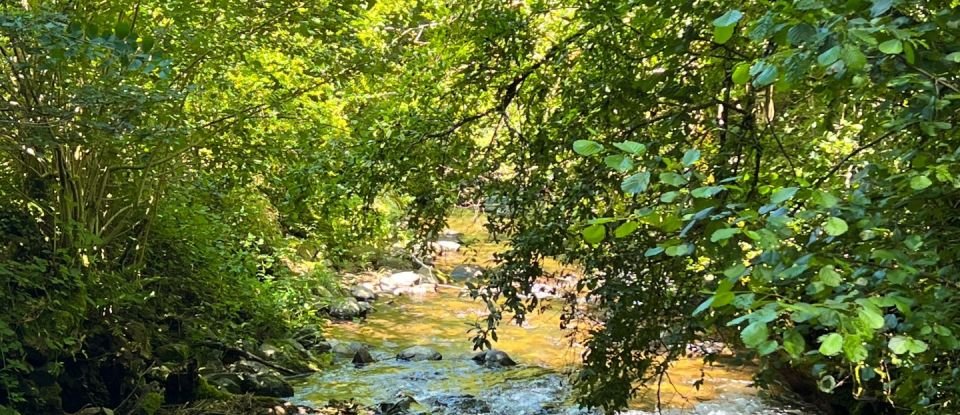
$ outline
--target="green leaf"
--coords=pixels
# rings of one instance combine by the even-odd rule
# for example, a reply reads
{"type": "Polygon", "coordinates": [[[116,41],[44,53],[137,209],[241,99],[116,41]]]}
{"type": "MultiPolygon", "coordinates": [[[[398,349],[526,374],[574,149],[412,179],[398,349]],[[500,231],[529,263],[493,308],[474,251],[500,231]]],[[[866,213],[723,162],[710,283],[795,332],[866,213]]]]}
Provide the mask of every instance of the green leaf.
{"type": "Polygon", "coordinates": [[[740,63],[733,70],[731,78],[734,83],[738,85],[745,85],[750,80],[750,76],[749,71],[750,65],[747,63],[740,63]]]}
{"type": "Polygon", "coordinates": [[[824,265],[820,270],[818,274],[819,280],[825,285],[831,287],[835,287],[839,286],[842,282],[842,278],[840,274],[836,271],[832,265],[824,265]]]}
{"type": "Polygon", "coordinates": [[[718,26],[714,28],[714,41],[718,44],[724,44],[728,42],[733,36],[735,30],[735,26],[718,26]]]}
{"type": "Polygon", "coordinates": [[[755,348],[767,340],[769,335],[769,331],[765,322],[755,321],[750,324],[741,332],[740,336],[745,346],[755,348]]]}
{"type": "Polygon", "coordinates": [[[702,303],[693,311],[692,315],[695,316],[701,313],[710,307],[713,303],[715,299],[715,296],[710,296],[709,298],[702,303]]]}
{"type": "Polygon", "coordinates": [[[904,239],[904,243],[909,249],[913,251],[917,251],[921,248],[924,243],[924,241],[922,237],[918,235],[912,235],[904,239]]]}
{"type": "Polygon", "coordinates": [[[719,229],[713,232],[710,238],[711,242],[716,242],[728,239],[741,232],[739,228],[725,228],[723,229],[719,229]]]}
{"type": "Polygon", "coordinates": [[[866,303],[861,305],[861,308],[858,316],[861,321],[869,327],[876,330],[882,328],[885,323],[884,318],[880,310],[875,306],[866,303]]]}
{"type": "Polygon", "coordinates": [[[892,55],[899,54],[903,51],[903,44],[901,40],[897,39],[892,39],[881,43],[879,46],[879,50],[884,53],[892,55]]]}
{"type": "Polygon", "coordinates": [[[815,10],[820,9],[824,7],[822,3],[818,0],[797,0],[794,2],[797,10],[805,11],[810,10],[815,10]]]}
{"type": "Polygon", "coordinates": [[[905,354],[908,350],[908,344],[910,340],[909,338],[902,336],[895,336],[888,341],[888,348],[895,354],[905,354]]]}
{"type": "Polygon", "coordinates": [[[627,236],[631,234],[638,229],[639,223],[631,221],[627,221],[617,227],[614,231],[614,236],[617,238],[622,238],[627,236]]]}
{"type": "Polygon", "coordinates": [[[634,164],[632,158],[628,156],[622,154],[618,154],[605,157],[604,161],[607,166],[619,172],[624,172],[629,170],[633,168],[634,164]]]}
{"type": "Polygon", "coordinates": [[[924,352],[928,350],[928,344],[920,340],[915,339],[911,339],[911,341],[909,344],[909,352],[913,354],[918,354],[924,352]]]}
{"type": "Polygon", "coordinates": [[[632,195],[644,192],[648,189],[651,176],[649,172],[644,171],[632,175],[626,178],[621,184],[621,190],[626,193],[632,195]]]}
{"type": "Polygon", "coordinates": [[[646,250],[644,254],[645,257],[652,257],[664,252],[664,248],[660,247],[654,247],[646,250]]]}
{"type": "Polygon", "coordinates": [[[738,279],[745,274],[746,270],[746,266],[742,264],[737,264],[723,271],[724,276],[725,276],[729,279],[738,279]]]}
{"type": "Polygon", "coordinates": [[[826,67],[831,65],[839,60],[841,56],[842,48],[838,45],[837,45],[820,54],[817,59],[817,61],[820,66],[826,67]]]}
{"type": "Polygon", "coordinates": [[[903,45],[904,55],[905,59],[908,63],[912,65],[916,64],[916,58],[914,48],[910,42],[904,42],[903,45]]]}
{"type": "Polygon", "coordinates": [[[786,187],[788,188],[783,188],[773,193],[770,200],[772,204],[779,204],[784,202],[793,198],[796,193],[799,189],[798,187],[786,187]]]}
{"type": "Polygon", "coordinates": [[[717,27],[725,27],[734,25],[742,19],[743,15],[739,10],[734,9],[728,11],[723,15],[717,18],[713,21],[713,25],[717,27]]]}
{"type": "Polygon", "coordinates": [[[588,227],[583,230],[582,233],[584,239],[587,243],[595,245],[601,242],[605,238],[606,234],[606,229],[604,225],[596,224],[588,227]]]}
{"type": "Polygon", "coordinates": [[[837,206],[839,202],[838,198],[832,194],[828,192],[818,190],[814,192],[812,197],[815,203],[820,206],[824,208],[832,208],[837,206]]]}
{"type": "Polygon", "coordinates": [[[827,219],[823,225],[823,227],[826,233],[831,236],[838,236],[844,234],[848,229],[848,225],[842,218],[832,217],[827,219]]]}
{"type": "Polygon", "coordinates": [[[773,65],[767,64],[764,68],[756,77],[753,82],[754,87],[762,87],[767,86],[773,84],[777,80],[779,73],[777,67],[773,65]]]}
{"type": "Polygon", "coordinates": [[[777,350],[779,344],[774,340],[769,340],[764,342],[757,347],[757,350],[760,356],[765,356],[770,354],[777,350]]]}
{"type": "Polygon", "coordinates": [[[916,190],[922,190],[932,185],[932,181],[928,177],[924,175],[920,175],[918,176],[914,176],[910,181],[910,185],[911,189],[916,190]]]}
{"type": "Polygon", "coordinates": [[[696,149],[691,149],[686,151],[682,159],[682,164],[688,167],[695,163],[699,160],[701,156],[701,152],[696,149]]]}
{"type": "Polygon", "coordinates": [[[717,308],[722,307],[731,303],[735,298],[735,293],[728,291],[721,292],[717,292],[714,296],[714,300],[711,305],[712,308],[717,308]]]}
{"type": "Polygon", "coordinates": [[[675,245],[665,248],[665,253],[669,256],[674,257],[687,255],[689,252],[689,248],[687,244],[681,244],[675,245]]]}
{"type": "Polygon", "coordinates": [[[888,347],[893,353],[898,355],[907,353],[916,354],[926,351],[930,347],[924,342],[910,337],[897,335],[892,338],[888,341],[888,347]]]}
{"type": "Polygon", "coordinates": [[[843,342],[843,336],[838,333],[830,333],[822,336],[818,339],[821,344],[819,348],[820,354],[827,356],[833,356],[839,354],[842,348],[843,342]]]}
{"type": "Polygon", "coordinates": [[[613,146],[625,152],[630,154],[637,155],[643,154],[646,150],[646,146],[644,144],[627,140],[629,141],[618,142],[620,143],[614,143],[613,146]]]}
{"type": "Polygon", "coordinates": [[[672,191],[664,193],[660,196],[660,198],[661,202],[666,203],[671,203],[681,194],[677,191],[672,191]]]}
{"type": "Polygon", "coordinates": [[[797,46],[810,42],[817,36],[817,30],[813,26],[807,23],[801,23],[788,30],[787,37],[788,42],[792,45],[797,46]]]}
{"type": "Polygon", "coordinates": [[[576,153],[585,156],[596,154],[602,151],[603,147],[601,144],[591,140],[576,140],[573,144],[573,148],[576,153]]]}
{"type": "Polygon", "coordinates": [[[843,351],[846,358],[852,362],[861,362],[867,359],[869,355],[867,349],[864,347],[862,339],[858,336],[847,336],[843,342],[843,351]]]}
{"type": "Polygon", "coordinates": [[[795,329],[790,329],[783,334],[783,347],[792,358],[797,359],[802,355],[806,348],[806,344],[802,335],[795,329]]]}
{"type": "Polygon", "coordinates": [[[854,45],[845,45],[843,49],[842,58],[847,67],[854,71],[858,71],[864,68],[867,62],[867,57],[860,49],[860,48],[854,45]]]}
{"type": "Polygon", "coordinates": [[[724,187],[720,186],[708,186],[695,189],[691,191],[691,195],[696,198],[709,198],[724,190],[724,187]]]}
{"type": "Polygon", "coordinates": [[[673,172],[664,172],[659,175],[660,181],[664,183],[669,184],[675,187],[681,187],[687,183],[687,179],[681,175],[673,172]]]}
{"type": "Polygon", "coordinates": [[[870,10],[871,12],[871,17],[877,17],[886,13],[892,6],[894,0],[873,0],[873,4],[870,10]]]}
{"type": "Polygon", "coordinates": [[[956,63],[960,63],[960,51],[956,52],[952,52],[945,56],[945,60],[956,63]]]}

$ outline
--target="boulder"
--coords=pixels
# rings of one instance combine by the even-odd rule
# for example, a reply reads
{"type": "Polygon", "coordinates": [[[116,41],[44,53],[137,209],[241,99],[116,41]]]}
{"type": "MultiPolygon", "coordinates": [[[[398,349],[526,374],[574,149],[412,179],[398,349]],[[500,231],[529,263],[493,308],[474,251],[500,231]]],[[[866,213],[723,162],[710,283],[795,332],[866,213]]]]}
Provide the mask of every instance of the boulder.
{"type": "Polygon", "coordinates": [[[257,374],[247,374],[243,376],[241,387],[245,393],[252,393],[255,395],[282,398],[293,396],[294,392],[293,387],[280,376],[273,373],[259,373],[257,374]]]}
{"type": "Polygon", "coordinates": [[[466,415],[472,415],[487,414],[493,411],[487,403],[473,396],[474,395],[458,395],[440,396],[432,399],[426,403],[435,408],[441,409],[443,413],[454,413],[466,415]]]}
{"type": "Polygon", "coordinates": [[[350,291],[352,296],[358,301],[369,302],[374,300],[377,298],[377,294],[372,290],[374,289],[361,285],[357,285],[352,287],[350,291]]]}
{"type": "Polygon", "coordinates": [[[359,349],[354,355],[352,359],[352,363],[356,365],[363,365],[373,363],[376,361],[367,349],[359,349]]]}
{"type": "Polygon", "coordinates": [[[401,351],[397,356],[398,360],[416,361],[437,360],[441,360],[442,356],[440,353],[430,348],[423,346],[413,346],[401,351]]]}
{"type": "Polygon", "coordinates": [[[360,308],[360,315],[362,316],[366,316],[369,312],[373,310],[373,306],[370,302],[362,301],[358,301],[358,303],[357,303],[360,308]]]}
{"type": "Polygon", "coordinates": [[[311,347],[314,352],[323,353],[331,352],[333,348],[331,343],[327,341],[319,341],[311,347]]]}
{"type": "Polygon", "coordinates": [[[276,373],[275,370],[261,363],[249,360],[242,359],[228,366],[228,368],[231,372],[243,374],[273,373],[276,373]]]}
{"type": "Polygon", "coordinates": [[[457,265],[450,274],[451,280],[458,282],[465,282],[474,280],[482,275],[483,272],[481,268],[473,266],[467,265],[457,265]]]}
{"type": "Polygon", "coordinates": [[[457,252],[461,249],[461,243],[451,240],[439,240],[431,244],[431,245],[435,251],[440,253],[457,252]]]}
{"type": "Polygon", "coordinates": [[[504,352],[499,350],[491,349],[482,352],[474,356],[472,359],[479,364],[489,367],[503,367],[514,366],[517,364],[504,352]]]}
{"type": "Polygon", "coordinates": [[[393,291],[397,288],[411,287],[418,284],[422,277],[419,273],[411,271],[400,272],[395,273],[381,279],[379,284],[382,291],[393,291]]]}
{"type": "Polygon", "coordinates": [[[263,342],[260,347],[258,354],[266,360],[273,362],[297,372],[304,373],[314,371],[307,363],[313,359],[312,355],[304,346],[294,339],[274,339],[263,342]]]}
{"type": "Polygon", "coordinates": [[[363,343],[355,342],[344,342],[332,340],[330,342],[332,352],[338,355],[349,357],[353,356],[358,352],[363,351],[369,354],[369,347],[363,343]]]}
{"type": "Polygon", "coordinates": [[[362,307],[356,299],[351,297],[335,300],[329,307],[329,313],[333,318],[348,320],[364,315],[362,307]]]}
{"type": "Polygon", "coordinates": [[[218,373],[213,373],[205,376],[204,378],[209,385],[221,391],[233,394],[239,394],[243,393],[242,382],[243,384],[243,379],[239,374],[226,372],[222,372],[218,373]]]}
{"type": "Polygon", "coordinates": [[[397,393],[397,400],[393,402],[380,402],[375,408],[377,409],[376,413],[383,415],[397,415],[409,413],[410,406],[417,401],[410,395],[403,393],[397,393]]]}

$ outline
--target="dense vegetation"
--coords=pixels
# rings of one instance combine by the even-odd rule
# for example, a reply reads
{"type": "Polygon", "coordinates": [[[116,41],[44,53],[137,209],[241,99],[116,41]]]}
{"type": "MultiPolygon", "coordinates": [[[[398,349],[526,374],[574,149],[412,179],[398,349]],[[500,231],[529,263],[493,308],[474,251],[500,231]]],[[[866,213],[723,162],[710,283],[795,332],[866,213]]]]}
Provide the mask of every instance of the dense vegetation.
{"type": "Polygon", "coordinates": [[[145,374],[158,368],[154,350],[170,342],[238,341],[275,337],[320,320],[316,312],[336,290],[335,269],[369,263],[407,231],[426,239],[436,235],[452,205],[484,201],[491,212],[490,231],[513,241],[487,282],[496,289],[488,326],[475,341],[482,346],[505,314],[519,320],[538,305],[523,295],[542,274],[544,258],[581,266],[580,292],[596,306],[586,310],[572,297],[565,309],[569,324],[592,332],[578,384],[584,405],[621,408],[644,380],[657,380],[693,340],[719,336],[760,361],[759,384],[782,394],[792,392],[838,413],[956,413],[960,308],[955,214],[960,194],[957,121],[960,89],[960,2],[892,0],[737,2],[568,1],[382,2],[194,1],[29,1],[0,3],[0,304],[0,407],[31,413],[71,412],[87,404],[152,413],[157,395],[145,374]],[[289,269],[300,262],[318,262],[309,275],[289,269]]]}

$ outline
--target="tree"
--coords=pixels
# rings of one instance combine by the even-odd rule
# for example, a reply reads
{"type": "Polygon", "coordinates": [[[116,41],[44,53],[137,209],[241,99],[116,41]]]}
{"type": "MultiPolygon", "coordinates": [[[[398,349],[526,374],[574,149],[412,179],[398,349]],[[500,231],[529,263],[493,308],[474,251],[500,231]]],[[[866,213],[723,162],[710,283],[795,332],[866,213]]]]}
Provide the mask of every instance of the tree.
{"type": "MultiPolygon", "coordinates": [[[[455,8],[423,35],[430,43],[413,49],[409,63],[428,57],[443,64],[413,71],[423,83],[415,95],[422,104],[393,119],[413,132],[405,136],[423,162],[442,169],[432,152],[479,154],[443,176],[476,175],[485,192],[506,201],[505,214],[491,220],[491,230],[513,240],[490,284],[496,287],[489,329],[508,311],[519,321],[537,302],[520,297],[542,273],[541,260],[551,256],[586,269],[578,288],[599,303],[597,312],[587,312],[573,302],[565,309],[571,324],[579,324],[592,334],[579,383],[584,404],[612,409],[622,407],[643,381],[656,380],[690,340],[738,331],[741,343],[762,358],[761,384],[780,382],[797,390],[817,383],[827,402],[858,411],[898,409],[933,413],[949,410],[956,392],[949,380],[957,352],[951,308],[955,291],[951,212],[955,193],[954,163],[957,81],[956,5],[951,2],[746,2],[734,10],[715,5],[559,1],[527,3],[480,2],[455,8]],[[440,106],[442,98],[467,105],[440,106]]],[[[438,205],[449,205],[450,197],[437,197],[438,205]]]]}

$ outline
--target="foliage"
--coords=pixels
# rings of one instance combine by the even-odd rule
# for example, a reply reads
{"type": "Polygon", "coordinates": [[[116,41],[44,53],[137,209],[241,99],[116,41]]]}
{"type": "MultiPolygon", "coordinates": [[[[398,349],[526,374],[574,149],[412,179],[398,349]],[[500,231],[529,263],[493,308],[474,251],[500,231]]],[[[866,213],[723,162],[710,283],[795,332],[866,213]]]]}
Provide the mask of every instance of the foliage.
{"type": "MultiPolygon", "coordinates": [[[[359,3],[118,1],[100,5],[89,2],[29,1],[0,4],[0,121],[5,127],[0,134],[0,296],[0,403],[31,413],[74,411],[87,404],[130,410],[133,404],[153,408],[156,395],[146,383],[164,370],[153,355],[154,347],[174,341],[258,339],[288,334],[289,328],[320,320],[315,310],[333,285],[326,271],[300,276],[286,269],[288,234],[292,228],[348,222],[357,198],[340,198],[344,190],[334,172],[344,163],[342,153],[327,150],[350,137],[335,89],[365,62],[355,48],[352,22],[363,9],[359,3]],[[319,205],[322,209],[308,217],[297,216],[319,205]],[[327,287],[323,292],[304,288],[327,287]]],[[[340,229],[303,235],[334,253],[347,251],[340,229]]]]}
{"type": "Polygon", "coordinates": [[[590,332],[589,346],[578,382],[582,403],[614,411],[685,353],[687,342],[722,335],[759,357],[761,386],[804,390],[815,384],[818,402],[857,412],[955,412],[957,360],[955,210],[957,195],[958,5],[955,0],[925,2],[808,0],[741,3],[561,0],[448,2],[120,1],[113,2],[29,1],[0,4],[0,252],[0,404],[39,413],[153,400],[140,374],[154,363],[153,346],[179,340],[260,338],[284,334],[290,325],[314,323],[326,297],[338,294],[334,275],[322,267],[304,275],[286,268],[293,258],[344,266],[385,248],[398,237],[397,222],[423,239],[436,236],[453,205],[489,201],[491,235],[512,240],[483,292],[493,312],[475,344],[487,345],[504,315],[520,321],[539,304],[527,293],[550,257],[585,270],[577,288],[594,303],[587,308],[570,298],[564,323],[590,332]],[[104,367],[117,372],[109,385],[98,375],[104,367]]]}
{"type": "MultiPolygon", "coordinates": [[[[491,330],[508,311],[519,321],[537,302],[520,296],[542,275],[541,261],[549,256],[583,266],[587,273],[578,286],[599,305],[594,313],[570,303],[567,318],[592,334],[579,382],[585,405],[622,408],[642,381],[658,379],[673,358],[683,355],[686,343],[710,334],[739,332],[742,344],[762,358],[761,385],[781,384],[799,390],[817,383],[826,398],[818,402],[857,411],[936,413],[954,410],[956,345],[953,304],[956,293],[952,212],[956,190],[957,2],[746,2],[731,10],[715,3],[587,2],[480,2],[459,6],[437,6],[436,27],[423,31],[424,43],[407,49],[406,66],[381,83],[397,95],[383,115],[379,147],[406,146],[411,152],[386,153],[383,164],[438,171],[428,189],[402,184],[404,191],[429,198],[428,206],[413,206],[425,222],[453,203],[447,181],[466,179],[502,204],[489,225],[495,234],[512,237],[511,249],[500,257],[502,265],[489,282],[497,288],[489,321],[491,330]]],[[[489,344],[482,334],[477,346],[489,344]]]]}

